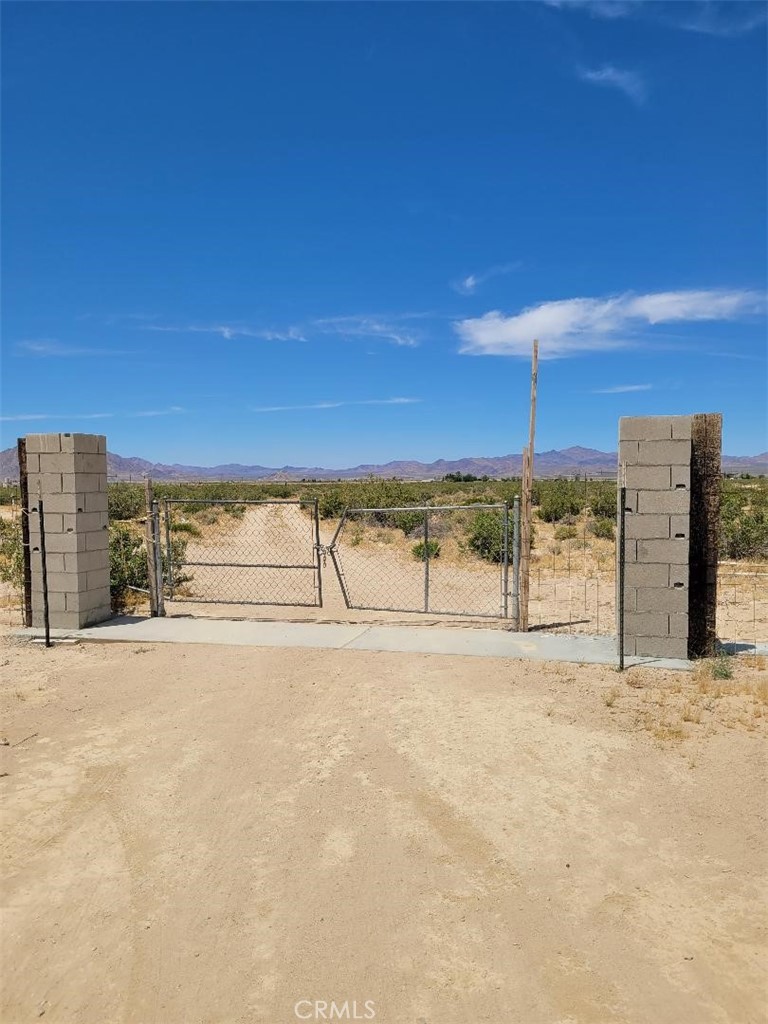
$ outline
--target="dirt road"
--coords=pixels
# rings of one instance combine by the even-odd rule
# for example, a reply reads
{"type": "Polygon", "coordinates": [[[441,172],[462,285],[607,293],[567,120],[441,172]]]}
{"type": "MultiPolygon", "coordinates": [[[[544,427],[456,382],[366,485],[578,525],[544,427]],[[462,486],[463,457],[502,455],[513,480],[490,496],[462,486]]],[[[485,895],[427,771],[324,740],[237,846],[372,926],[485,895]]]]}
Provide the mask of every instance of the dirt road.
{"type": "Polygon", "coordinates": [[[722,689],[685,675],[487,660],[335,651],[117,645],[42,648],[7,644],[2,651],[4,733],[4,915],[2,1020],[8,1024],[293,1024],[318,1000],[362,1013],[368,1000],[381,1024],[756,1024],[765,1020],[765,808],[766,672],[751,670],[722,689]]]}

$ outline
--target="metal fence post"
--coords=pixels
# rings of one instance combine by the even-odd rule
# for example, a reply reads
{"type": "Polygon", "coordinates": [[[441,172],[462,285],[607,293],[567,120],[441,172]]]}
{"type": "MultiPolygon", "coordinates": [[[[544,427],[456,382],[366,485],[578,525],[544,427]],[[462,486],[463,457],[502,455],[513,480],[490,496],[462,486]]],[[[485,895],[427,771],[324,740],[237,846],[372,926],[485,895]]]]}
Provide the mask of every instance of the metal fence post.
{"type": "Polygon", "coordinates": [[[626,487],[622,484],[619,493],[620,504],[619,523],[618,589],[618,611],[617,622],[619,657],[619,671],[623,671],[625,666],[624,635],[624,603],[625,581],[625,531],[626,509],[626,487]]]}
{"type": "Polygon", "coordinates": [[[313,520],[314,544],[316,555],[317,603],[317,607],[323,607],[322,570],[322,563],[324,559],[322,548],[319,524],[319,503],[318,498],[315,498],[312,508],[313,520]]]}
{"type": "Polygon", "coordinates": [[[520,571],[520,497],[515,495],[513,503],[513,569],[512,596],[513,616],[516,630],[519,630],[520,622],[519,623],[520,571]]]}
{"type": "Polygon", "coordinates": [[[152,520],[152,530],[154,565],[156,584],[157,615],[161,617],[165,616],[161,538],[160,529],[159,506],[158,502],[155,498],[152,502],[151,516],[152,520]]]}
{"type": "Polygon", "coordinates": [[[429,527],[428,520],[429,512],[425,509],[424,516],[424,563],[425,567],[424,588],[424,612],[429,612],[429,527]]]}
{"type": "Polygon", "coordinates": [[[40,532],[41,575],[42,579],[43,603],[45,642],[45,647],[51,647],[50,631],[49,603],[47,569],[47,561],[45,531],[44,508],[42,497],[38,499],[38,509],[40,532]]]}
{"type": "Polygon", "coordinates": [[[26,442],[26,438],[18,438],[17,445],[20,480],[20,496],[22,551],[23,588],[23,624],[27,627],[31,627],[33,622],[32,601],[31,553],[30,544],[29,517],[30,501],[29,503],[26,442]]]}
{"type": "Polygon", "coordinates": [[[171,532],[170,513],[167,497],[164,501],[164,519],[165,533],[166,555],[166,564],[167,586],[169,594],[169,600],[173,600],[174,596],[174,580],[172,555],[171,532]]]}
{"type": "Polygon", "coordinates": [[[505,502],[503,512],[503,555],[502,578],[502,612],[504,619],[508,618],[509,580],[509,507],[507,502],[505,502]]]}

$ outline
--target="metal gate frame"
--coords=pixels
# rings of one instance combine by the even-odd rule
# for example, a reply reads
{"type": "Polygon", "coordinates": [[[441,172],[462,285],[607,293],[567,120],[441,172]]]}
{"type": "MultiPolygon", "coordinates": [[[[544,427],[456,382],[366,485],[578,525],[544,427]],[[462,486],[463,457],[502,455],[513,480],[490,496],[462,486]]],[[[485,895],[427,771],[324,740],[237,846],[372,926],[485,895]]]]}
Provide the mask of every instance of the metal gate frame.
{"type": "Polygon", "coordinates": [[[318,499],[255,500],[182,498],[172,498],[164,497],[163,502],[166,564],[163,578],[168,600],[180,600],[186,603],[261,605],[280,607],[323,607],[321,560],[323,549],[320,541],[318,499]],[[198,561],[173,562],[170,511],[171,506],[187,504],[210,506],[232,505],[259,506],[290,506],[309,507],[312,511],[312,562],[304,564],[274,563],[237,563],[198,561]],[[182,597],[177,599],[174,594],[173,569],[183,566],[201,566],[236,569],[267,569],[312,570],[314,574],[314,586],[316,598],[314,602],[231,600],[182,597]]]}
{"type": "Polygon", "coordinates": [[[508,503],[476,504],[465,506],[409,506],[385,508],[345,508],[331,542],[325,550],[330,554],[347,609],[378,611],[391,611],[407,613],[420,613],[475,618],[510,618],[509,599],[512,598],[512,619],[517,624],[519,612],[519,558],[520,540],[519,499],[515,498],[512,521],[512,591],[509,588],[510,546],[510,511],[508,503]],[[338,543],[347,520],[356,513],[369,513],[396,514],[406,512],[424,512],[424,599],[423,608],[377,607],[353,603],[338,550],[338,543]],[[430,591],[429,514],[436,512],[455,512],[459,510],[500,510],[503,514],[503,556],[501,564],[501,607],[498,615],[483,613],[443,611],[432,611],[429,606],[430,591]]]}

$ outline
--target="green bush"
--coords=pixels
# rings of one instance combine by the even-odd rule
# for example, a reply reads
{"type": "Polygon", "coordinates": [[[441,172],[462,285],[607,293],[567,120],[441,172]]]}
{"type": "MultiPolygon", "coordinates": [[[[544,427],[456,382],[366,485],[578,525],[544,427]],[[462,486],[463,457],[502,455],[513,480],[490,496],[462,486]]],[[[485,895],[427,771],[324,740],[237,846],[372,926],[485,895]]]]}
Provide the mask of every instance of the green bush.
{"type": "Polygon", "coordinates": [[[727,655],[719,655],[713,660],[712,669],[713,678],[719,680],[727,680],[733,678],[733,670],[727,655]]]}
{"type": "Polygon", "coordinates": [[[394,526],[402,531],[406,536],[416,530],[423,526],[425,513],[421,511],[404,511],[406,512],[393,513],[391,518],[394,526]]]}
{"type": "Polygon", "coordinates": [[[598,519],[615,521],[617,513],[617,492],[615,483],[606,481],[589,484],[589,504],[593,515],[598,519]]]}
{"type": "Polygon", "coordinates": [[[198,525],[191,521],[187,520],[178,520],[170,522],[170,531],[175,534],[178,533],[183,533],[195,537],[199,537],[203,534],[198,525]]]}
{"type": "Polygon", "coordinates": [[[577,537],[578,532],[575,526],[571,525],[562,525],[556,527],[554,531],[554,538],[558,541],[570,540],[577,537]]]}
{"type": "Polygon", "coordinates": [[[426,542],[420,541],[412,547],[412,554],[415,559],[421,561],[426,561],[427,557],[430,559],[436,558],[440,556],[440,545],[438,541],[434,540],[429,540],[426,542]]]}
{"type": "Polygon", "coordinates": [[[20,500],[20,488],[18,483],[12,483],[7,485],[0,485],[0,505],[11,505],[14,501],[19,502],[20,500]]]}
{"type": "Polygon", "coordinates": [[[554,480],[540,482],[537,489],[539,493],[538,514],[543,521],[553,523],[561,521],[567,516],[576,516],[583,510],[585,502],[584,485],[576,481],[554,480]]]}
{"type": "Polygon", "coordinates": [[[720,557],[731,560],[768,558],[768,482],[762,480],[746,484],[725,480],[722,485],[720,523],[720,557]]]}
{"type": "Polygon", "coordinates": [[[15,591],[20,592],[23,588],[23,572],[24,566],[21,524],[20,518],[10,520],[0,518],[0,580],[12,586],[15,591]]]}
{"type": "Polygon", "coordinates": [[[110,585],[112,607],[117,613],[124,610],[133,589],[147,591],[149,587],[147,558],[143,534],[139,528],[125,523],[118,522],[109,527],[110,585]]]}
{"type": "MultiPolygon", "coordinates": [[[[130,593],[149,590],[148,565],[143,528],[133,524],[120,522],[109,525],[110,587],[113,611],[120,612],[126,608],[130,593]]],[[[174,536],[171,540],[172,582],[175,588],[193,578],[183,572],[183,564],[186,554],[187,538],[174,536]]],[[[163,574],[165,582],[169,583],[169,570],[166,547],[162,545],[163,574]]]]}
{"type": "Polygon", "coordinates": [[[331,487],[327,490],[323,490],[319,497],[318,508],[319,515],[321,519],[339,518],[348,504],[347,498],[341,488],[331,487]]]}
{"type": "Polygon", "coordinates": [[[612,540],[615,538],[615,529],[613,520],[606,518],[602,518],[590,521],[588,526],[589,532],[598,538],[612,540]]]}
{"type": "Polygon", "coordinates": [[[500,511],[488,509],[477,511],[467,537],[467,546],[483,559],[492,562],[501,562],[504,557],[504,530],[503,517],[500,511]]]}
{"type": "Polygon", "coordinates": [[[146,504],[144,486],[137,484],[119,482],[108,485],[108,512],[110,520],[130,520],[135,519],[146,514],[146,504]]]}

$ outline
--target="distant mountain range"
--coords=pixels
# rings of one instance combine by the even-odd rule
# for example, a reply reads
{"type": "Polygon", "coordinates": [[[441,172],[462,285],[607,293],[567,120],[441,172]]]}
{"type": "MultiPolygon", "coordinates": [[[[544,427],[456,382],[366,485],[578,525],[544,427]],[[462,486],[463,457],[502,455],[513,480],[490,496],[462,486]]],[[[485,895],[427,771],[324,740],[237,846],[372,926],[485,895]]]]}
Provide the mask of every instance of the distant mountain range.
{"type": "MultiPolygon", "coordinates": [[[[274,468],[257,465],[226,464],[208,467],[155,463],[136,457],[125,457],[109,452],[108,469],[110,479],[139,481],[147,475],[156,480],[200,481],[211,480],[289,480],[312,479],[327,480],[364,478],[368,476],[408,479],[440,479],[450,472],[495,478],[521,475],[523,456],[515,454],[495,457],[474,457],[425,463],[416,461],[394,461],[383,464],[364,464],[344,469],[287,466],[274,468]]],[[[535,475],[540,477],[569,476],[587,473],[592,476],[612,476],[616,474],[617,454],[576,446],[560,450],[554,450],[537,453],[535,457],[535,475]]],[[[754,456],[723,456],[722,463],[724,472],[768,475],[768,451],[754,456]]],[[[17,480],[18,476],[17,454],[15,447],[0,451],[0,479],[17,480]]]]}

